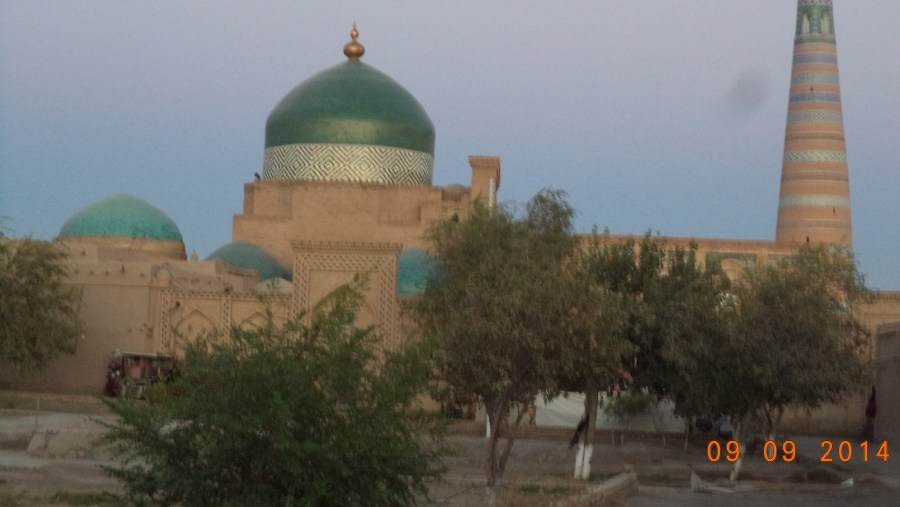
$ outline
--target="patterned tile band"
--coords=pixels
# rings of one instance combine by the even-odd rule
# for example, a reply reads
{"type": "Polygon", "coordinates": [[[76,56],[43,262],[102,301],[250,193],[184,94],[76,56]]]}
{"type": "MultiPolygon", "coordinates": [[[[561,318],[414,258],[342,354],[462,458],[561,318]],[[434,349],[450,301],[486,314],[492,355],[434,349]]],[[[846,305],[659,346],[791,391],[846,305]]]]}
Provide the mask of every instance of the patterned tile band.
{"type": "Polygon", "coordinates": [[[847,160],[846,152],[830,151],[789,151],[784,154],[783,163],[823,163],[846,164],[847,160]]]}
{"type": "Polygon", "coordinates": [[[264,179],[277,179],[374,183],[401,185],[430,185],[432,181],[433,157],[429,154],[411,150],[389,147],[364,145],[314,144],[293,144],[271,147],[265,150],[263,173],[264,179]]]}
{"type": "Polygon", "coordinates": [[[806,72],[792,75],[791,86],[810,85],[828,85],[839,86],[839,80],[837,74],[833,73],[806,72]]]}
{"type": "Polygon", "coordinates": [[[793,56],[793,65],[814,64],[828,64],[837,65],[837,56],[834,54],[810,53],[804,54],[797,54],[793,56]]]}
{"type": "Polygon", "coordinates": [[[833,123],[842,124],[842,116],[841,112],[835,111],[793,111],[788,114],[788,123],[833,123]]]}
{"type": "Polygon", "coordinates": [[[841,103],[840,94],[836,93],[801,93],[799,94],[792,94],[790,97],[790,102],[794,103],[805,102],[828,102],[841,103]]]}
{"type": "Polygon", "coordinates": [[[828,7],[832,7],[832,0],[799,0],[798,5],[800,7],[815,6],[828,7]]]}
{"type": "Polygon", "coordinates": [[[804,194],[806,195],[785,196],[780,198],[779,208],[796,207],[813,207],[836,208],[850,208],[850,201],[849,197],[824,194],[804,194]]]}

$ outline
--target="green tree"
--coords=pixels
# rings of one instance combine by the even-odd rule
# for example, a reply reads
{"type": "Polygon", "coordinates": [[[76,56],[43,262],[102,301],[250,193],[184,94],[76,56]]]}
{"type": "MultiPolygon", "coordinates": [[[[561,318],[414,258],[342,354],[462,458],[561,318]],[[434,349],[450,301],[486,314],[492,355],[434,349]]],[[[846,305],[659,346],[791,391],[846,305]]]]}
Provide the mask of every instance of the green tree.
{"type": "Polygon", "coordinates": [[[15,367],[25,371],[39,370],[61,353],[73,353],[83,330],[77,316],[82,295],[78,289],[65,283],[68,274],[66,250],[55,244],[31,239],[6,239],[0,233],[0,359],[15,367]]]}
{"type": "Polygon", "coordinates": [[[324,506],[385,506],[412,505],[427,489],[426,480],[439,476],[440,441],[428,439],[434,420],[415,410],[417,398],[425,387],[431,371],[424,348],[417,345],[379,359],[372,351],[375,338],[370,330],[351,326],[359,299],[358,292],[347,289],[332,294],[333,301],[312,317],[309,326],[299,317],[279,326],[271,323],[252,330],[233,328],[224,336],[211,335],[187,345],[183,374],[175,383],[152,390],[149,402],[122,399],[109,403],[121,421],[109,427],[108,436],[124,459],[122,466],[109,468],[108,472],[124,481],[129,502],[139,505],[225,506],[265,505],[324,506]]]}
{"type": "MultiPolygon", "coordinates": [[[[585,415],[589,418],[584,439],[585,454],[576,458],[576,477],[589,478],[590,456],[598,387],[613,382],[627,382],[639,396],[629,398],[611,409],[629,409],[629,401],[668,397],[679,399],[681,386],[672,358],[666,354],[668,347],[697,332],[718,329],[713,322],[711,312],[728,280],[715,265],[703,269],[697,262],[695,246],[670,246],[664,239],[647,234],[638,242],[631,239],[623,241],[597,234],[582,250],[575,265],[577,294],[581,294],[577,315],[582,316],[573,335],[575,342],[569,349],[575,359],[560,371],[586,393],[585,415]]],[[[643,403],[637,411],[646,410],[643,403]]]]}
{"type": "Polygon", "coordinates": [[[767,435],[773,433],[786,407],[793,405],[814,409],[823,403],[839,401],[845,395],[871,383],[870,371],[865,352],[869,335],[864,325],[854,314],[854,308],[869,297],[850,253],[819,246],[801,248],[798,254],[785,260],[778,266],[760,265],[749,270],[737,293],[740,304],[740,332],[751,346],[753,356],[760,358],[756,367],[757,383],[751,408],[763,416],[767,435]]]}
{"type": "Polygon", "coordinates": [[[436,343],[437,371],[440,379],[459,400],[483,402],[489,419],[490,432],[485,461],[486,487],[493,503],[515,439],[517,428],[529,406],[540,393],[549,396],[557,391],[559,360],[565,308],[563,266],[575,247],[570,225],[573,211],[560,192],[542,191],[528,202],[524,216],[517,216],[507,208],[491,210],[477,203],[467,220],[448,220],[437,224],[430,234],[433,250],[440,267],[428,282],[425,292],[414,304],[416,318],[424,335],[436,343]],[[500,437],[507,439],[501,449],[500,437]]]}
{"type": "Polygon", "coordinates": [[[619,244],[610,242],[608,237],[598,237],[595,233],[586,244],[581,244],[566,266],[566,287],[557,296],[565,301],[565,330],[561,350],[561,363],[557,370],[562,385],[568,390],[583,392],[585,396],[584,428],[575,461],[575,478],[589,480],[599,392],[603,386],[629,379],[630,375],[624,368],[624,357],[634,351],[627,339],[630,302],[628,295],[617,290],[608,282],[607,271],[613,269],[624,256],[633,265],[633,249],[626,252],[619,244]]]}
{"type": "Polygon", "coordinates": [[[659,396],[666,396],[675,402],[676,412],[690,421],[697,416],[707,417],[722,411],[706,398],[695,396],[697,386],[702,382],[709,393],[725,392],[721,383],[716,383],[717,371],[702,369],[685,371],[683,361],[693,361],[702,358],[718,357],[720,353],[717,344],[726,339],[732,325],[731,314],[723,309],[723,300],[729,293],[732,284],[718,264],[711,260],[702,266],[697,259],[695,246],[668,249],[664,266],[664,272],[650,297],[655,323],[651,337],[645,341],[655,347],[646,355],[653,358],[646,360],[660,370],[654,373],[643,371],[644,386],[651,389],[659,396]]]}
{"type": "MultiPolygon", "coordinates": [[[[864,352],[869,334],[854,314],[855,305],[867,298],[867,292],[852,257],[847,253],[820,246],[804,246],[797,254],[773,264],[751,265],[728,293],[721,293],[709,327],[672,341],[666,352],[676,366],[680,383],[679,411],[686,414],[730,414],[735,420],[736,439],[743,440],[745,430],[751,421],[759,420],[766,435],[772,435],[785,409],[789,407],[815,408],[826,402],[836,402],[870,382],[869,367],[864,352]]],[[[731,475],[736,480],[740,470],[740,460],[731,475]]]]}

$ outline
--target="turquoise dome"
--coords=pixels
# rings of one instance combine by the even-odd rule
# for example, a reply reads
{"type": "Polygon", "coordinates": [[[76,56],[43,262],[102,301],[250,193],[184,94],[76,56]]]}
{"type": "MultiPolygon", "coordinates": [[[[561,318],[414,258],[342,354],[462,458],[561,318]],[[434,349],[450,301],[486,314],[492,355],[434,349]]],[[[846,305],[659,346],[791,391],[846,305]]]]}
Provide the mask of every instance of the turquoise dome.
{"type": "Polygon", "coordinates": [[[99,201],[81,210],[66,221],[60,230],[59,237],[106,236],[182,241],[182,236],[176,224],[162,211],[141,199],[127,194],[120,194],[99,201]]]}
{"type": "Polygon", "coordinates": [[[401,296],[416,295],[424,292],[429,277],[437,265],[437,262],[432,255],[423,249],[413,248],[402,250],[398,258],[398,291],[401,296]]]}
{"type": "Polygon", "coordinates": [[[269,115],[266,125],[265,148],[294,144],[344,144],[385,146],[411,150],[434,156],[435,130],[431,120],[414,96],[385,74],[355,58],[350,57],[347,61],[325,70],[302,82],[285,96],[269,115]]]}
{"type": "Polygon", "coordinates": [[[260,282],[276,278],[291,280],[291,275],[281,267],[276,258],[262,248],[252,243],[244,241],[240,241],[227,244],[217,249],[204,259],[208,261],[219,259],[234,267],[250,270],[257,272],[260,282]]]}

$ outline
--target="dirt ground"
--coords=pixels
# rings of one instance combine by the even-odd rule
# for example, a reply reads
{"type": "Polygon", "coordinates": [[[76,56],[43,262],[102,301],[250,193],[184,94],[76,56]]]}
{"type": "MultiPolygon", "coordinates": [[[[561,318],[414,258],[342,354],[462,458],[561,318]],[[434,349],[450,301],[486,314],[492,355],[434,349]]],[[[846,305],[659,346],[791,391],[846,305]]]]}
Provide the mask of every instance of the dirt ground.
{"type": "MultiPolygon", "coordinates": [[[[797,459],[790,463],[765,461],[759,453],[747,458],[738,488],[727,482],[730,463],[711,463],[706,454],[706,441],[699,438],[685,449],[681,439],[669,437],[664,447],[661,436],[628,434],[623,438],[600,432],[595,449],[590,487],[622,472],[627,465],[637,473],[638,485],[637,494],[594,501],[594,505],[645,507],[725,505],[735,507],[766,505],[789,507],[875,507],[900,505],[900,453],[886,464],[882,459],[864,461],[858,453],[850,463],[820,463],[822,438],[797,437],[797,459]],[[713,492],[691,492],[691,472],[696,473],[713,492]]],[[[103,473],[99,466],[111,463],[107,454],[95,443],[103,429],[95,422],[109,417],[95,401],[70,406],[45,399],[41,413],[30,407],[0,400],[0,432],[0,506],[30,506],[117,505],[111,494],[121,492],[120,484],[103,473]]],[[[506,474],[500,505],[540,506],[553,504],[584,493],[586,484],[572,479],[575,451],[568,449],[568,431],[530,430],[516,442],[506,474]]],[[[447,471],[443,480],[432,485],[430,500],[422,504],[432,506],[477,506],[485,504],[483,469],[484,438],[479,427],[471,423],[454,425],[447,440],[453,453],[445,459],[447,471]]]]}

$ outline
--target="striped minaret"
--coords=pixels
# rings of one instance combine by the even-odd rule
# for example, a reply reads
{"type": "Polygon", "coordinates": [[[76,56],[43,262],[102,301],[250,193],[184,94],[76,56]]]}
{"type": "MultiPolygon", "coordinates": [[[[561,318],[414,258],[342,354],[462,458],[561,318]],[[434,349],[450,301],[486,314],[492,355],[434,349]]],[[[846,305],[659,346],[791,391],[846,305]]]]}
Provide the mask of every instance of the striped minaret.
{"type": "Polygon", "coordinates": [[[776,239],[777,243],[799,243],[810,242],[852,246],[850,202],[848,170],[840,95],[832,0],[798,0],[796,27],[789,103],[785,139],[776,239]]]}

